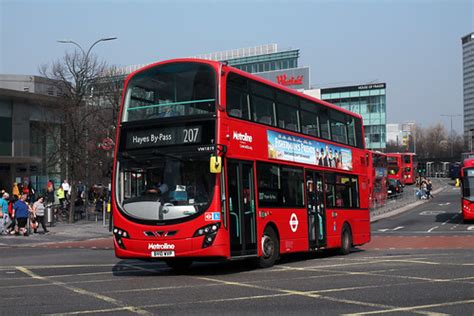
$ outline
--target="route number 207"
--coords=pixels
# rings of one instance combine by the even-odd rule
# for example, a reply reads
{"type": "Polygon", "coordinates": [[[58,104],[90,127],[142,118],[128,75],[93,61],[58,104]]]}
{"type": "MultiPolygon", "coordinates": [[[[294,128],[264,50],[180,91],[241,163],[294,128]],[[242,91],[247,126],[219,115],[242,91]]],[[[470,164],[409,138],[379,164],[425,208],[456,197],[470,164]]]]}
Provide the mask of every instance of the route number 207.
{"type": "Polygon", "coordinates": [[[198,137],[199,133],[199,128],[193,128],[189,129],[184,129],[184,138],[183,142],[186,143],[193,143],[197,142],[198,137]]]}

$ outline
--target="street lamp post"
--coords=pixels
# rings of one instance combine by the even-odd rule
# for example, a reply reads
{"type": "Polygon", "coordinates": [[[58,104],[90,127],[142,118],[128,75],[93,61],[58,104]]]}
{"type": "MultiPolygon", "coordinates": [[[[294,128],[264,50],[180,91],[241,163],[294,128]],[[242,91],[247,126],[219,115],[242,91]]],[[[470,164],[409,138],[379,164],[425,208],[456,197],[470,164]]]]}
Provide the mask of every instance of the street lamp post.
{"type": "Polygon", "coordinates": [[[450,128],[451,146],[451,158],[453,158],[453,132],[452,121],[453,117],[458,117],[463,115],[457,114],[443,114],[440,116],[446,117],[450,117],[450,128]]]}
{"type": "Polygon", "coordinates": [[[117,37],[105,37],[107,38],[102,38],[96,41],[91,45],[87,51],[88,52],[85,52],[81,45],[76,42],[72,40],[57,40],[58,43],[71,44],[72,44],[78,47],[81,51],[85,60],[87,60],[88,57],[93,47],[100,42],[109,41],[117,39],[117,37]]]}
{"type": "MultiPolygon", "coordinates": [[[[79,48],[82,54],[82,61],[81,68],[79,72],[82,75],[87,71],[89,62],[89,56],[94,46],[101,42],[110,41],[117,39],[117,37],[104,37],[106,38],[101,38],[97,40],[85,51],[81,45],[76,42],[72,40],[57,40],[58,43],[67,44],[72,44],[79,48]]],[[[86,171],[85,169],[86,177],[86,181],[87,185],[90,185],[89,182],[88,159],[87,150],[86,148],[86,171]]],[[[87,107],[87,103],[86,101],[86,105],[87,107]]],[[[87,135],[86,138],[87,140],[87,135]]]]}

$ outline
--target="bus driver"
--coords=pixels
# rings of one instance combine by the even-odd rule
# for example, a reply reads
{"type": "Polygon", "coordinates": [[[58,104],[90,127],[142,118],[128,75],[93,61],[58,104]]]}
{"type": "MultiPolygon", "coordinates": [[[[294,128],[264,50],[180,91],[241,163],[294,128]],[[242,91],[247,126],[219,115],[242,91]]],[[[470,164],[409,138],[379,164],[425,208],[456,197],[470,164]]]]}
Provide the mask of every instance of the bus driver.
{"type": "Polygon", "coordinates": [[[167,184],[162,181],[162,177],[161,173],[159,174],[153,172],[149,174],[149,179],[148,179],[146,188],[145,193],[150,194],[159,194],[161,195],[167,192],[168,192],[169,188],[167,184]]]}

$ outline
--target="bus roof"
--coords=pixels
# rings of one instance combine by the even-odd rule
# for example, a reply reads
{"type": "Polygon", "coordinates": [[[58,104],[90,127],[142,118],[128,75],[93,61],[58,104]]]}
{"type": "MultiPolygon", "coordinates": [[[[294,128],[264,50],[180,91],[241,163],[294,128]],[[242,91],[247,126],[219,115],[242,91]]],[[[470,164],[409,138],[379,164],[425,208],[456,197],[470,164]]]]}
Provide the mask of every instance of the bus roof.
{"type": "Polygon", "coordinates": [[[221,66],[227,71],[231,71],[235,73],[248,78],[267,85],[271,86],[280,90],[320,104],[338,111],[360,119],[362,120],[362,116],[356,113],[350,111],[343,108],[330,103],[286,87],[275,83],[268,80],[243,71],[233,67],[227,65],[223,62],[202,59],[192,58],[179,58],[177,59],[172,59],[158,62],[150,64],[146,66],[136,70],[128,75],[125,81],[125,87],[127,86],[130,79],[137,74],[154,67],[170,63],[189,62],[201,63],[210,65],[217,69],[217,68],[221,66]]]}

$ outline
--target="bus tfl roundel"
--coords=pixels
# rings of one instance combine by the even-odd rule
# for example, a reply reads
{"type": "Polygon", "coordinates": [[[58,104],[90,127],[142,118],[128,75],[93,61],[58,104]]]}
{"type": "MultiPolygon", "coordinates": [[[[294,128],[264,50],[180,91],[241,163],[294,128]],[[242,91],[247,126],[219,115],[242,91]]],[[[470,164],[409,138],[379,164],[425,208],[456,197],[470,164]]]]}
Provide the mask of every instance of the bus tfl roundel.
{"type": "Polygon", "coordinates": [[[292,213],[290,217],[290,222],[289,220],[290,227],[292,231],[292,232],[296,232],[296,231],[298,227],[298,223],[299,225],[298,219],[295,213],[292,213]]]}

